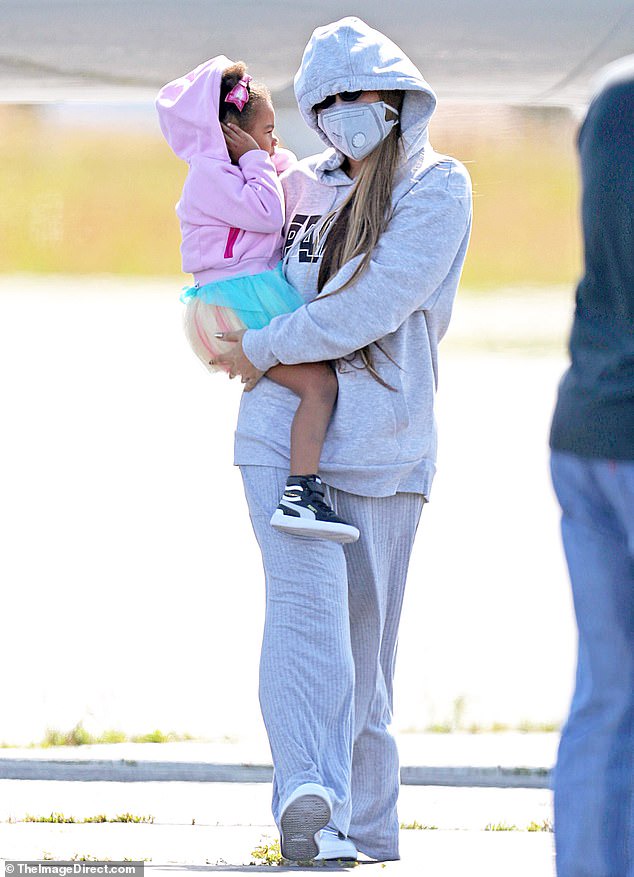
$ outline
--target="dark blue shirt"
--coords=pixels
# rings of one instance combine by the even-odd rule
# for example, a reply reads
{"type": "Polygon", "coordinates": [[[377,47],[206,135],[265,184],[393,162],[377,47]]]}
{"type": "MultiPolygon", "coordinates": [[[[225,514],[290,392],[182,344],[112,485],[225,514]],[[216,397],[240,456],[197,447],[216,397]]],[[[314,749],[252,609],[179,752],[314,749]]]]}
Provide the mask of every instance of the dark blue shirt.
{"type": "Polygon", "coordinates": [[[561,380],[550,436],[550,447],[582,456],[609,459],[634,460],[634,77],[607,86],[592,102],[578,136],[582,178],[582,219],[585,255],[585,273],[577,288],[575,312],[569,347],[572,364],[561,380]]]}

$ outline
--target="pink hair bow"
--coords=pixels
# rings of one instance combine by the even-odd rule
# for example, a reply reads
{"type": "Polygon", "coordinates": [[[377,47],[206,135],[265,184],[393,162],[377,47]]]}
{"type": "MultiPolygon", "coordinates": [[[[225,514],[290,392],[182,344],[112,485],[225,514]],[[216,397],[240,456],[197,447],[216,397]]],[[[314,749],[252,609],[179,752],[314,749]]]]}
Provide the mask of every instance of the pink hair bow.
{"type": "Polygon", "coordinates": [[[225,99],[225,102],[233,103],[238,109],[241,112],[246,104],[249,100],[248,83],[251,81],[252,77],[247,74],[245,75],[229,93],[225,99]]]}

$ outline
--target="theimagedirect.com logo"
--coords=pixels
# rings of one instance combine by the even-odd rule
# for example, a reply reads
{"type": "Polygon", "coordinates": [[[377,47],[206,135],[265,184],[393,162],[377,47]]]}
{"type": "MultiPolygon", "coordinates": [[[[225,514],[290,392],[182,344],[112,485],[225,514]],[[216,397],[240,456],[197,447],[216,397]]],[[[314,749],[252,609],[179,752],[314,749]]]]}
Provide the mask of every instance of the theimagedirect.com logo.
{"type": "Polygon", "coordinates": [[[5,861],[5,877],[69,877],[73,875],[91,877],[107,877],[144,877],[144,862],[131,862],[95,861],[91,862],[55,861],[5,861]]]}

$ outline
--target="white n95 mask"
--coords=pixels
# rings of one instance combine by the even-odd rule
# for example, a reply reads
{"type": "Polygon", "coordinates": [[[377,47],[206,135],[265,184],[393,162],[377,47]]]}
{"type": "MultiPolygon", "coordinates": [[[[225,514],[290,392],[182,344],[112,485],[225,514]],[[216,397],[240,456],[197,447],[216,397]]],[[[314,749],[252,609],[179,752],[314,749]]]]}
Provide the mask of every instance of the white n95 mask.
{"type": "Polygon", "coordinates": [[[371,153],[387,136],[397,122],[399,114],[397,110],[382,101],[367,103],[356,103],[352,106],[335,105],[318,113],[318,125],[332,144],[345,155],[356,160],[361,160],[371,153]],[[385,117],[387,109],[395,114],[396,118],[388,121],[385,117]]]}

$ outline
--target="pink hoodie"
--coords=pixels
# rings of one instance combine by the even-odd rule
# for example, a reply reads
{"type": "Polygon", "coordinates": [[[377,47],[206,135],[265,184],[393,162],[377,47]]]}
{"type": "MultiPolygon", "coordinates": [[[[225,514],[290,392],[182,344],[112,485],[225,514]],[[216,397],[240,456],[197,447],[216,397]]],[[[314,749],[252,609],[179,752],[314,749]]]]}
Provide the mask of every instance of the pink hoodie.
{"type": "Polygon", "coordinates": [[[255,274],[275,267],[281,257],[284,199],[278,176],[296,157],[286,150],[279,150],[272,159],[265,150],[253,150],[243,154],[237,166],[231,163],[218,117],[219,96],[222,72],[234,63],[222,54],[202,64],[190,73],[167,84],[160,90],[156,103],[162,132],[176,155],[189,163],[189,170],[176,211],[181,224],[182,240],[181,250],[183,271],[193,274],[200,285],[233,276],[255,274]]]}

